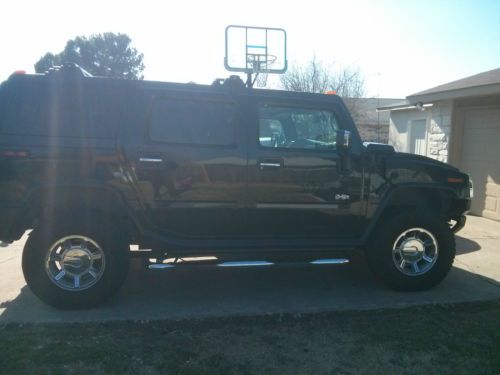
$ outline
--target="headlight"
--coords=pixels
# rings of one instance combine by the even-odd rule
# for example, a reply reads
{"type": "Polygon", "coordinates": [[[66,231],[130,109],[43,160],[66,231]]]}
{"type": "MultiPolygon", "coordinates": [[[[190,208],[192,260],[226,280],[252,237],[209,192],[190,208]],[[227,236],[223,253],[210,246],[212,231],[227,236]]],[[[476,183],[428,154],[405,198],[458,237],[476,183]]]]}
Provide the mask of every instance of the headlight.
{"type": "Polygon", "coordinates": [[[472,178],[471,180],[469,176],[469,195],[471,199],[474,197],[473,184],[472,178]]]}

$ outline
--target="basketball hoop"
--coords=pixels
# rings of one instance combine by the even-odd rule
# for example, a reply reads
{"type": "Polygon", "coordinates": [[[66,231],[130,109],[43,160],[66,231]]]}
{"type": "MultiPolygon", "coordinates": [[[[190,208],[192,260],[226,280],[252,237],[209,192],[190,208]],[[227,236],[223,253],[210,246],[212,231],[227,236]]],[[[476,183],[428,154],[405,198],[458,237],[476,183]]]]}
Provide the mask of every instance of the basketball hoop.
{"type": "Polygon", "coordinates": [[[247,74],[247,86],[252,87],[259,75],[266,81],[267,74],[272,73],[283,73],[287,70],[286,47],[286,33],[284,29],[230,25],[226,29],[226,39],[224,64],[227,70],[237,72],[243,72],[247,74]],[[252,75],[255,75],[255,79],[252,79],[252,75]]]}
{"type": "Polygon", "coordinates": [[[247,54],[247,63],[254,73],[258,73],[262,71],[262,70],[266,71],[277,61],[277,56],[270,54],[247,54]]]}
{"type": "Polygon", "coordinates": [[[277,56],[269,54],[247,54],[247,64],[249,64],[253,71],[255,75],[251,85],[257,84],[257,87],[265,87],[267,84],[268,73],[266,71],[277,61],[277,56]],[[264,70],[264,74],[260,72],[264,70]]]}

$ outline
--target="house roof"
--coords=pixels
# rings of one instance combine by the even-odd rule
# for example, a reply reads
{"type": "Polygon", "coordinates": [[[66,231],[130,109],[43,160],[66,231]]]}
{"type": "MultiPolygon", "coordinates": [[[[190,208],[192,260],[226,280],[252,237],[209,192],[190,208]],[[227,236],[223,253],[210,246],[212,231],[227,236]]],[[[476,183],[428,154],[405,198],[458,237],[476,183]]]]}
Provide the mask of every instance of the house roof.
{"type": "Polygon", "coordinates": [[[430,102],[438,100],[443,100],[461,97],[494,94],[500,94],[500,68],[499,68],[461,79],[418,92],[407,97],[408,101],[413,104],[419,102],[430,102]]]}

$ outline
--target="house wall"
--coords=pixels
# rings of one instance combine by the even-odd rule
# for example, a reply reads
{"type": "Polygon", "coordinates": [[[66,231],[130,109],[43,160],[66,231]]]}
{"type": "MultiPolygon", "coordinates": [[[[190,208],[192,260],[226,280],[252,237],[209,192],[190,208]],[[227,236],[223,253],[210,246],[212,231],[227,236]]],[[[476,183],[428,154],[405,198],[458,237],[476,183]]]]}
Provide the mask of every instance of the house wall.
{"type": "Polygon", "coordinates": [[[428,137],[427,140],[427,156],[444,162],[448,162],[449,148],[449,142],[451,129],[453,106],[451,101],[444,101],[446,102],[435,103],[433,107],[429,108],[429,116],[427,128],[428,137]]]}
{"type": "Polygon", "coordinates": [[[427,119],[428,115],[428,111],[420,111],[416,109],[406,109],[404,110],[393,110],[390,115],[389,134],[389,144],[393,145],[397,152],[410,152],[409,137],[409,130],[411,122],[415,120],[427,119]]]}
{"type": "Polygon", "coordinates": [[[356,125],[361,137],[362,141],[384,143],[388,143],[389,125],[388,123],[379,125],[375,124],[360,124],[356,124],[356,125]]]}
{"type": "Polygon", "coordinates": [[[389,134],[389,144],[393,145],[397,151],[404,152],[410,152],[410,135],[412,122],[418,120],[426,120],[426,156],[445,162],[448,162],[449,144],[449,140],[451,128],[453,106],[451,101],[442,102],[436,103],[431,107],[428,107],[421,111],[415,108],[409,109],[395,110],[391,111],[390,117],[389,134]]]}

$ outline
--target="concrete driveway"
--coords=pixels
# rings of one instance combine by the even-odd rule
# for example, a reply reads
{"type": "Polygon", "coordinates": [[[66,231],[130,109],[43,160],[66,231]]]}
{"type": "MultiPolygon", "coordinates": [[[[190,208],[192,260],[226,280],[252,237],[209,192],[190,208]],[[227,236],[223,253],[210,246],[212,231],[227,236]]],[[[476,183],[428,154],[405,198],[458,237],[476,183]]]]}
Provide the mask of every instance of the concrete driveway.
{"type": "Polygon", "coordinates": [[[116,320],[139,320],[196,318],[214,316],[257,315],[280,313],[302,313],[333,310],[393,308],[406,306],[496,299],[500,299],[500,223],[477,217],[469,217],[467,225],[457,236],[457,255],[453,269],[443,283],[430,291],[414,293],[395,292],[374,281],[362,261],[356,261],[348,265],[324,267],[261,269],[224,269],[147,271],[140,261],[133,261],[128,279],[120,293],[108,303],[101,307],[83,311],[60,311],[45,305],[34,296],[24,282],[21,269],[21,250],[25,239],[0,249],[0,323],[11,322],[74,322],[116,320]]]}

